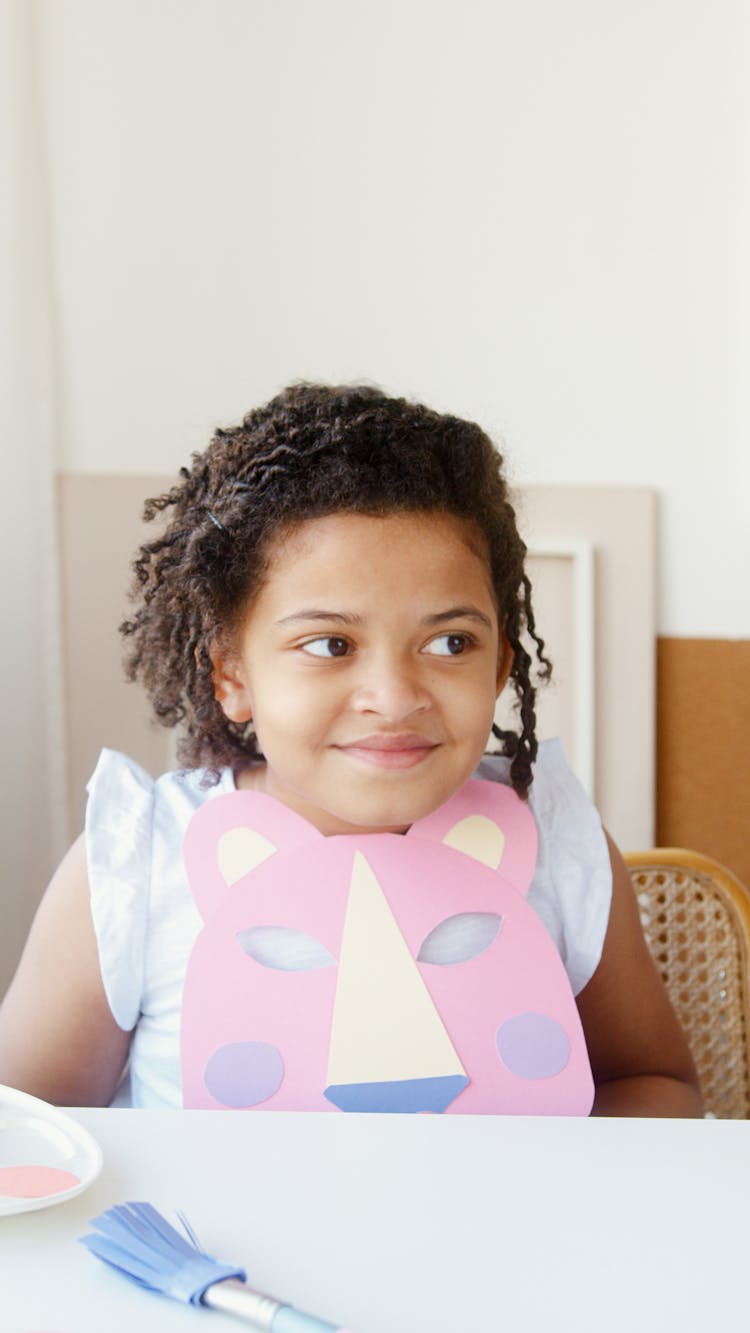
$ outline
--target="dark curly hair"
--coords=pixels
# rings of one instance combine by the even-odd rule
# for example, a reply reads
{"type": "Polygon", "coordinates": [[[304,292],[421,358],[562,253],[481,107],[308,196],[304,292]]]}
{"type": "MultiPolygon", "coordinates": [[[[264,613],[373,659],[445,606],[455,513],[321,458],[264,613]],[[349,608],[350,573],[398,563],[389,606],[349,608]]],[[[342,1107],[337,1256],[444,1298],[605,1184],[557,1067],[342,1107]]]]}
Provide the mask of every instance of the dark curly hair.
{"type": "Polygon", "coordinates": [[[484,536],[500,618],[513,653],[511,673],[520,719],[520,734],[492,728],[511,760],[510,775],[514,790],[526,797],[537,751],[531,656],[521,642],[526,631],[535,644],[539,677],[547,679],[552,669],[535,629],[530,582],[524,568],[526,549],[518,533],[499,454],[479,426],[361,385],[339,387],[302,383],[291,385],[265,405],[248,413],[238,427],[217,430],[205,453],[192,455],[192,467],[181,469],[179,482],[163,495],[145,501],[145,520],[171,510],[163,535],[141,546],[133,565],[135,613],[119,627],[127,643],[125,663],[128,678],[144,683],[157,717],[165,726],[185,725],[177,754],[187,767],[205,766],[215,774],[224,765],[239,766],[260,757],[251,726],[228,721],[214,695],[210,649],[229,642],[253,590],[258,590],[264,576],[271,537],[285,526],[335,512],[386,514],[405,511],[446,512],[471,522],[484,536]]]}

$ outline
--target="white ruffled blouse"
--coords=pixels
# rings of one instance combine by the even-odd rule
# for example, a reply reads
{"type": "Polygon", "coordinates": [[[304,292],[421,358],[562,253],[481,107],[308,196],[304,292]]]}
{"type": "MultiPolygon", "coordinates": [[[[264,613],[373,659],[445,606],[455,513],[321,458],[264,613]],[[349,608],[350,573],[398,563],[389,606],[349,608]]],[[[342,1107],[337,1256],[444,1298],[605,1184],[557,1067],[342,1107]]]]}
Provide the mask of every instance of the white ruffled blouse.
{"type": "MultiPolygon", "coordinates": [[[[183,982],[190,953],[202,924],[187,882],[181,850],[185,830],[193,813],[205,802],[236,788],[231,769],[223,770],[218,785],[202,787],[203,770],[169,772],[155,781],[126,755],[104,749],[89,783],[86,832],[91,903],[103,984],[114,1019],[125,1031],[135,1027],[128,1074],[118,1093],[115,1104],[145,1107],[181,1107],[179,1032],[183,982]]],[[[608,922],[612,887],[611,865],[599,815],[569,767],[560,741],[541,742],[529,800],[539,833],[538,860],[527,898],[555,942],[575,995],[587,984],[599,963],[608,922]]],[[[499,756],[486,756],[475,776],[509,784],[509,761],[499,756]]]]}

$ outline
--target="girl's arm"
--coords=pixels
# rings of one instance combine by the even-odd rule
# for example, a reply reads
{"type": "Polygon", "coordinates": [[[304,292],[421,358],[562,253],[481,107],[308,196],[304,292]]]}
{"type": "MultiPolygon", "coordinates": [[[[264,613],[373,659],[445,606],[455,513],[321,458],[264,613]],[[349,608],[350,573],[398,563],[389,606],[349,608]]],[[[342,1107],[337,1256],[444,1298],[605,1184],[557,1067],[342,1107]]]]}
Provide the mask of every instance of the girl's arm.
{"type": "Polygon", "coordinates": [[[690,1051],[643,936],[635,894],[625,862],[613,842],[608,838],[613,877],[613,891],[609,922],[601,959],[594,975],[577,999],[596,1087],[593,1114],[604,1115],[682,1117],[702,1115],[702,1099],[690,1051]]]}
{"type": "Polygon", "coordinates": [[[0,1007],[0,1081],[59,1105],[106,1105],[111,1100],[126,1061],[132,1034],[120,1029],[111,1014],[102,983],[90,906],[85,840],[82,834],[59,866],[38,909],[17,972],[0,1007]]]}

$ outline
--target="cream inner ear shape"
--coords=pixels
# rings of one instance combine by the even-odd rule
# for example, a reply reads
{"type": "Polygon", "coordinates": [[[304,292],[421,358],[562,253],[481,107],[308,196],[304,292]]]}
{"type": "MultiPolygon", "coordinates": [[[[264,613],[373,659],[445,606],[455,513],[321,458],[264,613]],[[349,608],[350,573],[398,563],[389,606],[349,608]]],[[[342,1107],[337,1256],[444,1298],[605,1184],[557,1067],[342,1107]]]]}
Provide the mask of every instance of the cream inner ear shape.
{"type": "Polygon", "coordinates": [[[457,850],[476,860],[492,869],[497,869],[501,863],[505,842],[505,834],[488,816],[478,814],[465,817],[452,827],[443,839],[444,844],[457,850]]]}
{"type": "Polygon", "coordinates": [[[238,827],[227,832],[219,840],[217,852],[218,867],[227,885],[233,885],[275,853],[277,849],[271,842],[258,832],[249,828],[238,827]]]}

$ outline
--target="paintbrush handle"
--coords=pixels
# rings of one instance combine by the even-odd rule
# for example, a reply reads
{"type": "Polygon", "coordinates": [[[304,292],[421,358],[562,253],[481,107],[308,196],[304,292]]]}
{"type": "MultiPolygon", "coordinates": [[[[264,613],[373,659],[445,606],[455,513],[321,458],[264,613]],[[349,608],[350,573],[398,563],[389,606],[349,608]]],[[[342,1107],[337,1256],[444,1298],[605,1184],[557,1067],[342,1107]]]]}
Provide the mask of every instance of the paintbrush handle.
{"type": "Polygon", "coordinates": [[[242,1319],[259,1333],[347,1333],[329,1323],[305,1314],[264,1294],[252,1290],[247,1284],[236,1279],[226,1279],[209,1286],[201,1298],[205,1305],[242,1319]]]}
{"type": "Polygon", "coordinates": [[[234,1315],[248,1323],[260,1333],[270,1333],[274,1316],[279,1307],[279,1302],[268,1296],[253,1290],[245,1283],[237,1279],[228,1279],[211,1284],[201,1296],[201,1303],[225,1313],[234,1315]]]}

